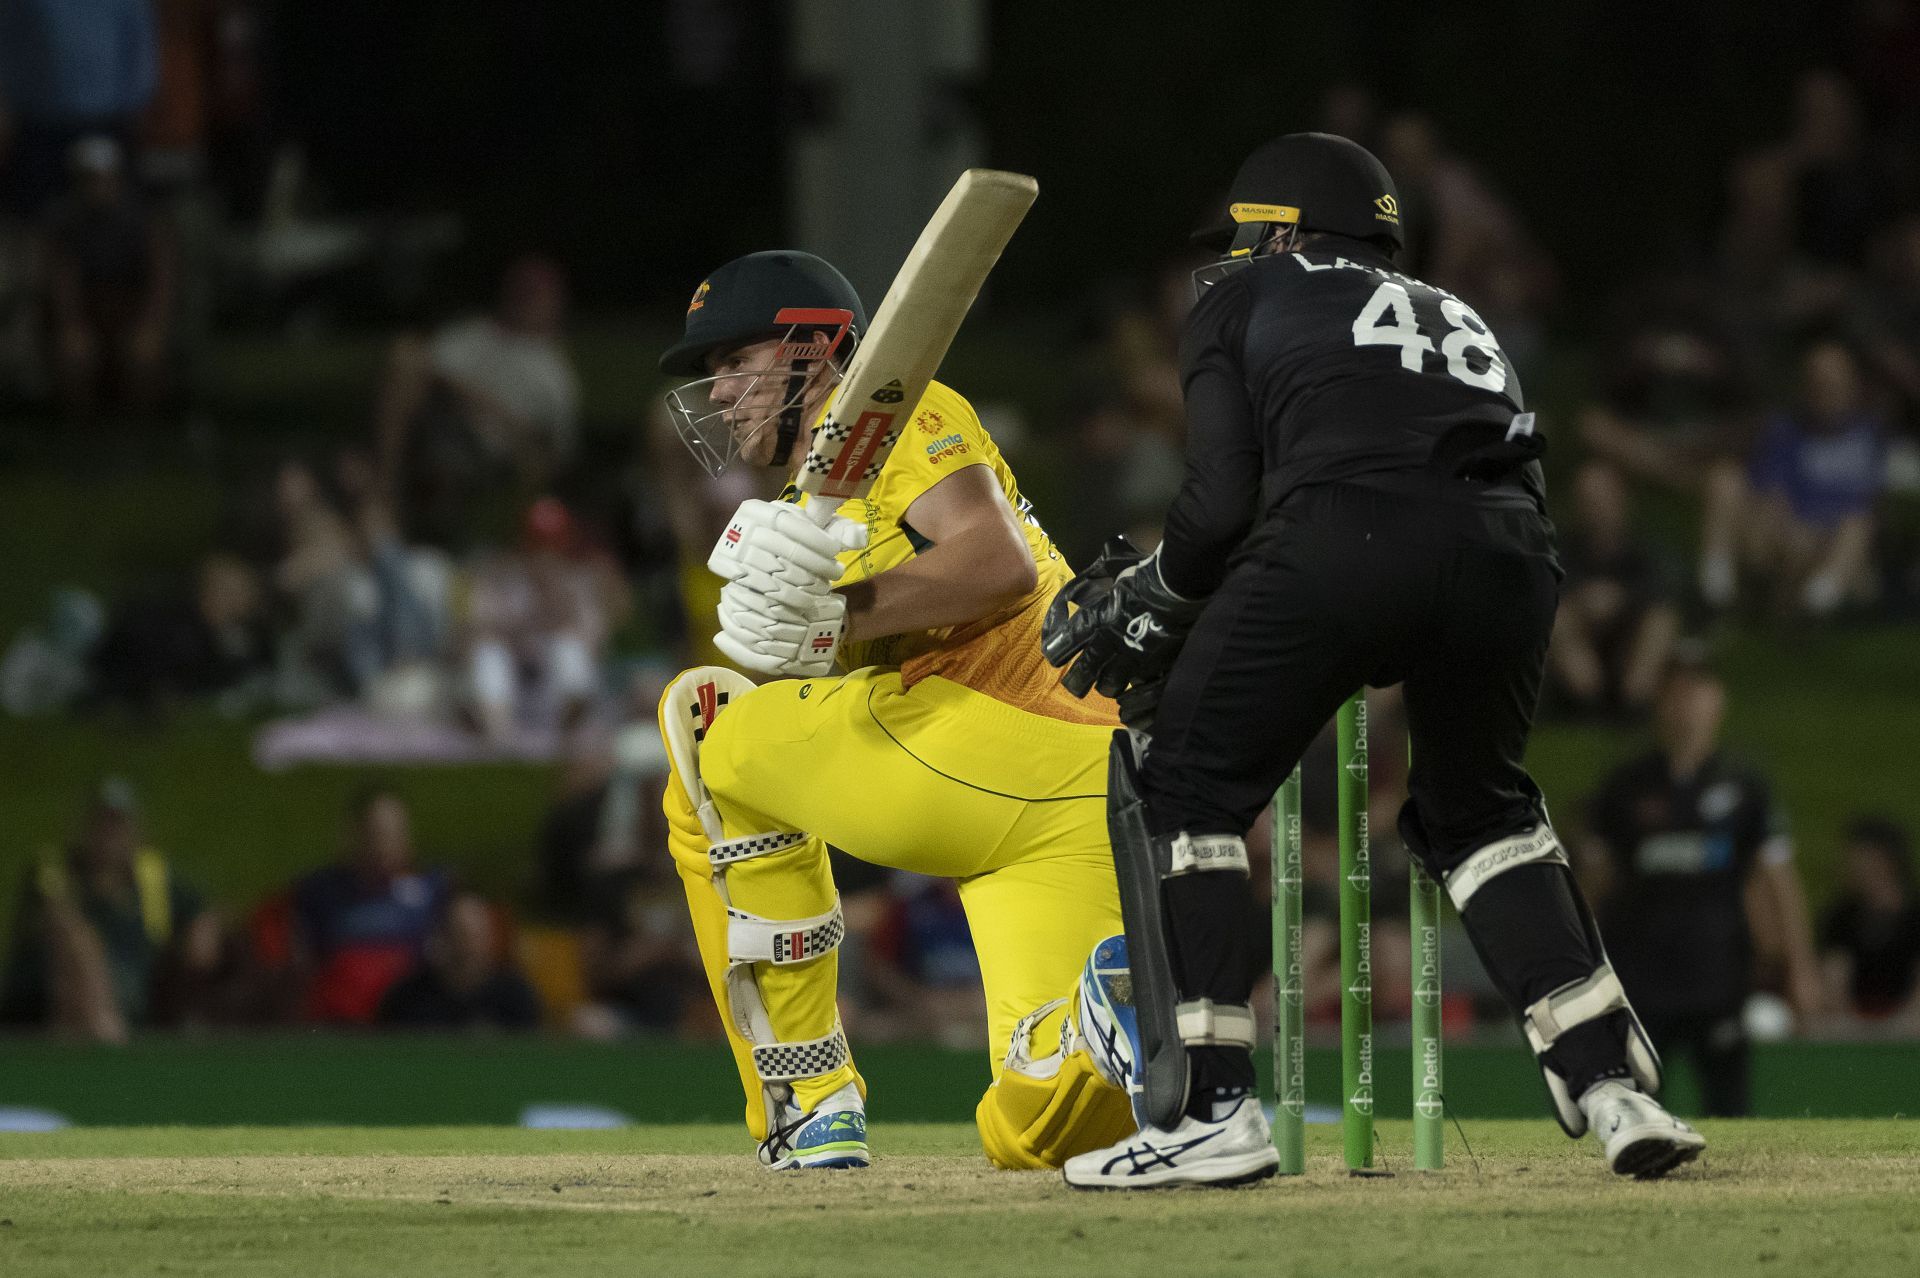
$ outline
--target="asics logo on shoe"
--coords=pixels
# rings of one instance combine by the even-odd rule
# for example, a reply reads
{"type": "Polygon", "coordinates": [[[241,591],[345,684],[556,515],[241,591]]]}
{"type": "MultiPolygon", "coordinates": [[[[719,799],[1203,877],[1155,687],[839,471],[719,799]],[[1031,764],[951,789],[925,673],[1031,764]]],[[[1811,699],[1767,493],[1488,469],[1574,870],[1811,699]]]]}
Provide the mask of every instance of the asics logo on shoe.
{"type": "Polygon", "coordinates": [[[1176,1168],[1176,1157],[1187,1153],[1221,1134],[1219,1129],[1205,1133],[1189,1141],[1159,1149],[1147,1144],[1128,1146],[1106,1164],[1102,1171],[1110,1174],[1123,1162],[1129,1163],[1128,1174],[1138,1175],[1158,1167],[1176,1168]]]}

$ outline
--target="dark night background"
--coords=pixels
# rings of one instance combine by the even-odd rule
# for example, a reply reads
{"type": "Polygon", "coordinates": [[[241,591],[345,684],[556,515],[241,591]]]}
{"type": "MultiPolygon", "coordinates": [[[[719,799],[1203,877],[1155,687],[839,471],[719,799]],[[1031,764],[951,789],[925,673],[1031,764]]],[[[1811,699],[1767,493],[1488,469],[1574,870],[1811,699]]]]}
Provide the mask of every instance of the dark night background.
{"type": "MultiPolygon", "coordinates": [[[[1573,293],[1704,238],[1720,205],[1724,161],[1783,126],[1794,72],[1860,54],[1825,3],[1492,0],[1465,7],[1398,0],[1263,7],[1216,0],[1191,0],[1170,24],[1160,3],[994,3],[987,73],[960,91],[984,125],[989,163],[1037,174],[1044,194],[996,282],[1006,296],[1042,310],[1108,267],[1177,249],[1202,204],[1254,142],[1310,123],[1323,92],[1346,80],[1372,87],[1389,110],[1417,106],[1433,115],[1454,148],[1483,168],[1559,259],[1573,293]]],[[[324,5],[284,5],[275,16],[279,128],[308,147],[314,169],[344,208],[457,207],[470,221],[466,260],[477,267],[530,244],[557,248],[577,272],[582,298],[597,309],[647,309],[672,302],[712,262],[782,239],[783,141],[790,126],[834,109],[832,91],[797,79],[783,67],[781,6],[724,4],[726,67],[712,78],[695,75],[670,36],[669,5],[464,0],[340,0],[324,5]]]]}

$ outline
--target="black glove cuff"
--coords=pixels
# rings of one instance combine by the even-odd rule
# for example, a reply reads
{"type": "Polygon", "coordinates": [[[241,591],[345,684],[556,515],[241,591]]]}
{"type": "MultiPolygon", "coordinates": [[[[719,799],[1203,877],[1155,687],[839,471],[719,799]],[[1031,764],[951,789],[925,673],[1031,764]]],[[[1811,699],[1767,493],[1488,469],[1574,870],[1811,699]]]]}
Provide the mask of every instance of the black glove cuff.
{"type": "Polygon", "coordinates": [[[1167,584],[1161,571],[1157,549],[1155,554],[1144,560],[1134,573],[1132,578],[1139,597],[1157,614],[1169,620],[1190,623],[1198,617],[1205,605],[1205,599],[1190,599],[1178,594],[1167,584]]]}

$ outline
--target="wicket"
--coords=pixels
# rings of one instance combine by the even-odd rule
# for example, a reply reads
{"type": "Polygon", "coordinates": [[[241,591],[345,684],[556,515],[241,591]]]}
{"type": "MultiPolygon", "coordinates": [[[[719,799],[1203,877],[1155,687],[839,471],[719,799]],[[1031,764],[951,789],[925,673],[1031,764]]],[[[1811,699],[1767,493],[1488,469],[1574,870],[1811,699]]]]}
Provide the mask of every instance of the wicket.
{"type": "MultiPolygon", "coordinates": [[[[1374,1166],[1374,1062],[1372,1016],[1371,877],[1367,708],[1363,691],[1343,704],[1336,721],[1339,834],[1339,921],[1341,988],[1342,1128],[1345,1164],[1351,1173],[1368,1174],[1374,1166]]],[[[1305,1063],[1301,901],[1302,879],[1301,770],[1297,765],[1275,796],[1272,808],[1274,1032],[1273,1054],[1274,1136],[1282,1175],[1304,1172],[1305,1063]]],[[[1443,1088],[1440,991],[1439,889],[1416,862],[1412,866],[1410,888],[1414,1168],[1435,1171],[1443,1165],[1443,1088]]]]}

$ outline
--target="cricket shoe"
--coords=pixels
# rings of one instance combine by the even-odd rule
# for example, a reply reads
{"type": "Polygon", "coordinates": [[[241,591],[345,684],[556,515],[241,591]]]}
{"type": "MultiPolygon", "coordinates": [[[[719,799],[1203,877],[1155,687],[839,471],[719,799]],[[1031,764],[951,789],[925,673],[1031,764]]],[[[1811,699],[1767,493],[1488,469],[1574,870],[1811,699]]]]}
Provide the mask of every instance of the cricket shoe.
{"type": "Polygon", "coordinates": [[[1061,1049],[1064,1056],[1084,1046],[1102,1080],[1127,1091],[1137,1122],[1142,1122],[1143,1086],[1138,1063],[1144,1059],[1133,997],[1127,943],[1123,933],[1104,939],[1094,947],[1077,982],[1072,1013],[1063,1023],[1061,1049]]]}
{"type": "Polygon", "coordinates": [[[1690,1126],[1668,1113],[1659,1103],[1624,1080],[1607,1080],[1590,1087],[1578,1101],[1614,1172],[1644,1180],[1657,1178],[1697,1157],[1706,1145],[1703,1137],[1690,1126]]]}
{"type": "Polygon", "coordinates": [[[1248,1183],[1275,1175],[1279,1160],[1260,1106],[1251,1095],[1239,1099],[1225,1116],[1213,1122],[1186,1116],[1170,1131],[1146,1126],[1120,1144],[1067,1159],[1062,1174],[1069,1187],[1092,1190],[1148,1189],[1189,1185],[1226,1187],[1248,1183]]]}
{"type": "Polygon", "coordinates": [[[856,1086],[850,1083],[837,1090],[812,1112],[802,1113],[789,1100],[784,1108],[785,1119],[759,1146],[760,1161],[771,1170],[865,1168],[870,1162],[864,1102],[856,1086]]]}

